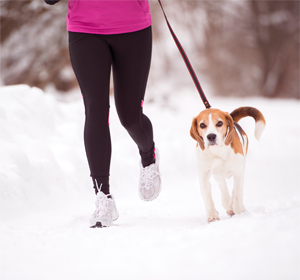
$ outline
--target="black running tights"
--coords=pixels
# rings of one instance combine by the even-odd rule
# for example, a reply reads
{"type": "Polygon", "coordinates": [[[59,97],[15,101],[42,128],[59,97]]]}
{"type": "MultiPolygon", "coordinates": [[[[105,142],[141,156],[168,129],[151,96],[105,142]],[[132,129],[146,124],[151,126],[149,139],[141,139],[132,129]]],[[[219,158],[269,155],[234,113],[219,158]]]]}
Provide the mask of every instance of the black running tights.
{"type": "Polygon", "coordinates": [[[151,59],[152,45],[152,32],[150,27],[136,32],[112,35],[105,35],[69,32],[69,49],[72,66],[81,90],[83,96],[86,116],[84,132],[84,139],[86,152],[92,178],[97,180],[98,185],[108,185],[111,155],[111,141],[109,127],[109,95],[111,68],[113,75],[115,104],[120,121],[137,145],[141,156],[143,165],[146,166],[150,164],[154,161],[153,154],[154,147],[152,125],[149,119],[144,115],[142,106],[147,82],[151,59]]]}

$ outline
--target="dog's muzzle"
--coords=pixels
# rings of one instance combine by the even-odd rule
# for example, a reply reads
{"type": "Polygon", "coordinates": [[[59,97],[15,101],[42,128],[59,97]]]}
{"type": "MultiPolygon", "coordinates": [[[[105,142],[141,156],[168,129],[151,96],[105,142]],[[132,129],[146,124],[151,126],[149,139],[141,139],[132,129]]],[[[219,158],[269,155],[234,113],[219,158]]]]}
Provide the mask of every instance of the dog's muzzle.
{"type": "Polygon", "coordinates": [[[207,138],[209,142],[208,144],[209,146],[214,145],[216,145],[216,141],[217,135],[213,133],[211,133],[207,135],[207,138]]]}

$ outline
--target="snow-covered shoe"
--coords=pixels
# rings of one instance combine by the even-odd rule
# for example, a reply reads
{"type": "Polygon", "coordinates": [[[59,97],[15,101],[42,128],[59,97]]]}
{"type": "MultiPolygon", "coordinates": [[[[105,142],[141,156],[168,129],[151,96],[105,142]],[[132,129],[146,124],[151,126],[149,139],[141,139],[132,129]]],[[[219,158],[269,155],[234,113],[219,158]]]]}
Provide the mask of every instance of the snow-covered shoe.
{"type": "Polygon", "coordinates": [[[91,219],[90,218],[90,223],[92,228],[99,227],[106,227],[111,226],[113,221],[117,220],[119,216],[113,196],[110,194],[106,195],[102,192],[100,190],[97,194],[97,199],[95,205],[96,205],[96,209],[91,219]]]}
{"type": "Polygon", "coordinates": [[[143,167],[141,161],[140,164],[140,169],[139,194],[140,198],[145,201],[151,201],[157,198],[161,191],[161,176],[159,170],[159,154],[157,148],[155,151],[155,163],[151,164],[150,166],[144,167],[143,167]]]}

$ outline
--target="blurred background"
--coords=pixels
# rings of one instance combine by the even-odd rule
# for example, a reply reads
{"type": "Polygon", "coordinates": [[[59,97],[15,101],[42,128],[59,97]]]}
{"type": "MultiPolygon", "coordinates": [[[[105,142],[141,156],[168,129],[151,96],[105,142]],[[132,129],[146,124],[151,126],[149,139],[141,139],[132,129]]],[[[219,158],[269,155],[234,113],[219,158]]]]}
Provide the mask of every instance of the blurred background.
{"type": "MultiPolygon", "coordinates": [[[[271,98],[300,98],[299,87],[299,1],[218,1],[164,0],[163,4],[170,23],[189,57],[201,84],[209,85],[209,91],[216,96],[259,96],[271,98]]],[[[27,0],[23,1],[0,1],[1,39],[1,76],[0,81],[1,85],[25,84],[46,90],[53,89],[61,94],[65,94],[77,88],[77,83],[70,65],[66,27],[67,1],[63,0],[54,6],[47,5],[41,0],[27,0]]],[[[153,53],[152,66],[149,79],[150,99],[152,93],[157,92],[166,97],[175,89],[194,87],[193,83],[169,32],[159,5],[157,1],[150,0],[153,24],[153,53]]]]}

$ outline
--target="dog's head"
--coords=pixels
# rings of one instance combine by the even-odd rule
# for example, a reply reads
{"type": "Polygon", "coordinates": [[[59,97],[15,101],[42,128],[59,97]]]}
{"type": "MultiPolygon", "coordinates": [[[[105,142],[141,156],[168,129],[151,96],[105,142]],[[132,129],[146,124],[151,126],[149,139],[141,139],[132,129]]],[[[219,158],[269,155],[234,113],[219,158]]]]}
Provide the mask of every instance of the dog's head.
{"type": "Polygon", "coordinates": [[[199,144],[202,150],[212,147],[217,146],[229,145],[232,140],[232,133],[234,129],[233,124],[233,120],[231,116],[227,113],[217,109],[207,109],[203,111],[198,115],[194,118],[191,126],[190,133],[191,137],[196,140],[199,144]]]}

